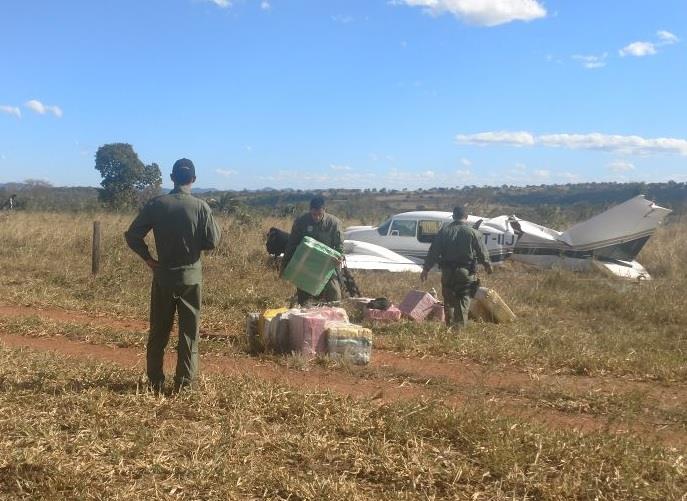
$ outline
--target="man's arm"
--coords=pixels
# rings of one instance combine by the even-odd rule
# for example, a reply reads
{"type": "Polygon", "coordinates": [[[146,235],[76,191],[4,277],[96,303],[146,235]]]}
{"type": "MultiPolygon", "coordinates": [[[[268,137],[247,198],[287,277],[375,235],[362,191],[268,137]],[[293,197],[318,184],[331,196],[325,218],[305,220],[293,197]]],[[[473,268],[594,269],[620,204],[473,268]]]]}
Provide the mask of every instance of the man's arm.
{"type": "Polygon", "coordinates": [[[483,240],[480,234],[473,230],[473,238],[472,245],[477,261],[485,267],[487,273],[491,274],[493,270],[491,264],[489,254],[487,250],[483,240]]]}
{"type": "Polygon", "coordinates": [[[212,212],[209,206],[204,206],[203,214],[204,214],[201,231],[201,250],[210,250],[215,249],[221,238],[221,232],[219,227],[213,217],[212,212]]]}
{"type": "Polygon", "coordinates": [[[340,220],[336,219],[333,226],[332,231],[332,248],[337,251],[343,254],[343,243],[345,238],[344,233],[342,228],[342,224],[340,220]]]}
{"type": "Polygon", "coordinates": [[[145,261],[150,265],[150,261],[154,261],[151,255],[148,247],[144,239],[153,226],[151,214],[152,210],[149,202],[140,211],[124,235],[128,246],[145,261]]]}
{"type": "Polygon", "coordinates": [[[421,275],[421,279],[422,281],[426,280],[429,271],[437,264],[438,264],[441,256],[441,246],[440,241],[442,237],[440,231],[432,240],[427,256],[424,261],[423,268],[421,275]]]}
{"type": "Polygon", "coordinates": [[[282,270],[284,270],[292,257],[294,253],[296,248],[301,241],[303,237],[303,231],[302,226],[299,222],[299,219],[296,219],[293,224],[286,247],[283,258],[282,263],[282,270]]]}

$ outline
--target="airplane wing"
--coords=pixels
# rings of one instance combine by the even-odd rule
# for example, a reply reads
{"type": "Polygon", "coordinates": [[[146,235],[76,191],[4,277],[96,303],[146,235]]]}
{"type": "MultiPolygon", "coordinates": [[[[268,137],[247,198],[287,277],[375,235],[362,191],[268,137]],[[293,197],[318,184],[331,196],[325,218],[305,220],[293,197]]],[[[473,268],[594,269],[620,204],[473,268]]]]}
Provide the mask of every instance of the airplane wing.
{"type": "Polygon", "coordinates": [[[416,264],[411,260],[392,251],[383,247],[365,242],[350,240],[344,240],[344,251],[347,267],[351,269],[370,270],[381,270],[393,272],[410,272],[419,273],[422,271],[422,267],[416,264]]]}

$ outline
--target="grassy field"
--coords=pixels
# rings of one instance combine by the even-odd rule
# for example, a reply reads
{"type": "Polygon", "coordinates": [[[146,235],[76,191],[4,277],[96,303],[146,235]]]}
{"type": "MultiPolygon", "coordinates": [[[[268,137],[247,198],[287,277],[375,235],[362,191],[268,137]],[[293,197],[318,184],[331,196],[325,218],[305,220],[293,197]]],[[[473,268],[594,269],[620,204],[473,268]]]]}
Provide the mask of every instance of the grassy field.
{"type": "MultiPolygon", "coordinates": [[[[681,244],[687,223],[677,220],[660,229],[639,257],[656,280],[637,284],[613,280],[600,275],[534,270],[508,263],[482,281],[497,290],[520,318],[510,326],[476,323],[455,335],[436,323],[375,326],[375,347],[409,359],[470,363],[486,373],[522,374],[526,379],[565,378],[566,385],[533,385],[499,390],[498,398],[516,398],[535,409],[552,409],[574,420],[581,415],[668,427],[670,434],[660,439],[637,432],[614,433],[612,429],[582,433],[493,409],[494,388],[460,389],[453,380],[434,379],[435,390],[447,395],[447,402],[424,398],[391,402],[352,398],[333,392],[302,390],[273,381],[205,374],[200,392],[175,398],[156,399],[140,390],[141,371],[106,363],[94,363],[6,347],[0,350],[0,498],[181,498],[185,499],[270,498],[309,499],[318,498],[375,499],[385,498],[544,499],[680,499],[686,492],[685,449],[687,426],[687,374],[687,249],[681,244]],[[576,389],[578,382],[592,380],[601,390],[576,389]],[[660,399],[664,392],[679,396],[669,405],[660,399]],[[627,389],[602,391],[608,381],[627,389]],[[448,403],[459,398],[465,403],[458,408],[448,403]]],[[[18,213],[0,218],[1,304],[25,307],[33,315],[0,318],[0,348],[3,333],[30,338],[50,338],[143,350],[149,288],[148,268],[124,245],[122,234],[132,215],[18,213]],[[90,277],[91,226],[95,217],[103,223],[102,274],[90,277]],[[47,317],[40,309],[59,309],[96,320],[89,324],[47,317]],[[111,319],[132,320],[138,327],[113,325],[111,319]]],[[[246,313],[284,304],[294,291],[279,279],[265,258],[263,235],[272,224],[288,229],[289,220],[240,221],[220,218],[224,236],[221,246],[205,258],[203,331],[228,335],[228,341],[204,340],[201,351],[231,360],[246,360],[243,330],[246,313]]],[[[350,380],[392,380],[415,385],[420,377],[380,366],[360,369],[267,356],[255,363],[288,366],[295,370],[328,372],[350,380]]],[[[421,286],[415,274],[360,273],[356,277],[364,294],[400,300],[407,290],[421,286]]],[[[438,274],[424,287],[440,289],[438,274]]]]}

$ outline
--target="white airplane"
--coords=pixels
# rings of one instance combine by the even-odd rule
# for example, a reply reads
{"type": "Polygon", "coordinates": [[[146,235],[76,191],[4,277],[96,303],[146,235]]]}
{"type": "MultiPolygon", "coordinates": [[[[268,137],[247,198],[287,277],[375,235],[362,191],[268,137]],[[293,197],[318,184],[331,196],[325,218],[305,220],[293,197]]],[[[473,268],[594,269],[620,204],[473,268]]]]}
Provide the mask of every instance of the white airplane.
{"type": "MultiPolygon", "coordinates": [[[[576,224],[563,233],[513,216],[501,216],[489,219],[472,215],[468,216],[468,222],[481,232],[492,262],[498,263],[507,258],[545,268],[559,267],[579,271],[599,269],[616,276],[629,279],[651,279],[648,271],[634,259],[658,226],[671,211],[657,205],[640,195],[614,207],[584,222],[576,224]]],[[[423,262],[433,238],[443,224],[452,221],[452,213],[437,211],[416,211],[397,214],[378,226],[354,226],[347,228],[345,234],[346,240],[365,242],[386,248],[419,264],[423,262]]]]}

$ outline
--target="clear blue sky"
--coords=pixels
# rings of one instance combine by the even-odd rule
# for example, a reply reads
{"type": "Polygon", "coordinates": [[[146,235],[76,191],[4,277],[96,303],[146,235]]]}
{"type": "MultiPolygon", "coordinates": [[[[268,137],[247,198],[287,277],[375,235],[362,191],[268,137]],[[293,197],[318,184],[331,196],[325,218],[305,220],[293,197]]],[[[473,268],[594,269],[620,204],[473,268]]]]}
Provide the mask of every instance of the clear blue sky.
{"type": "Polygon", "coordinates": [[[196,162],[198,186],[231,189],[271,187],[411,187],[553,183],[596,180],[687,181],[687,1],[681,0],[190,0],[47,1],[3,0],[0,5],[0,182],[39,178],[57,185],[99,185],[93,157],[100,144],[130,142],[145,163],[158,162],[167,181],[173,160],[185,156],[196,162]]]}

